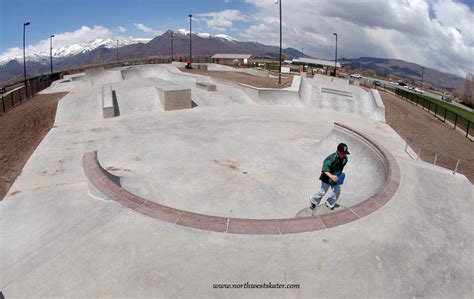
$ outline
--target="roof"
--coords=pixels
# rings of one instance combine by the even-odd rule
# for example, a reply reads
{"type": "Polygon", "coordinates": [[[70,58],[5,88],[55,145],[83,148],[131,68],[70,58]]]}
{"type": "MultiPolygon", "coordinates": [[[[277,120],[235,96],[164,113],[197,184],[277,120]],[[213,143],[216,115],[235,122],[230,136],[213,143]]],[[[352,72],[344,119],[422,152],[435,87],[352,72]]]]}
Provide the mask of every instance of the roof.
{"type": "MultiPolygon", "coordinates": [[[[334,66],[334,61],[328,60],[306,58],[301,57],[297,59],[292,59],[293,63],[308,64],[319,65],[330,66],[334,66]]],[[[337,61],[336,67],[340,68],[341,66],[342,65],[338,62],[337,61]]]]}
{"type": "Polygon", "coordinates": [[[210,58],[219,59],[247,59],[251,58],[252,55],[250,54],[216,54],[210,58]]]}

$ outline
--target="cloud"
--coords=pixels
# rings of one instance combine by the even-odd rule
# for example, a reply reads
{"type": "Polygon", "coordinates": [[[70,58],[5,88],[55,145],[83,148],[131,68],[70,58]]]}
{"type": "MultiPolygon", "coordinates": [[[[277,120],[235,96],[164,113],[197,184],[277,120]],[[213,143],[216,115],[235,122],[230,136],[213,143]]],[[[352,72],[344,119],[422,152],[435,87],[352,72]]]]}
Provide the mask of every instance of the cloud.
{"type": "Polygon", "coordinates": [[[228,9],[230,10],[226,10],[218,12],[214,12],[199,14],[196,15],[198,18],[201,17],[201,19],[207,22],[208,29],[209,28],[218,30],[223,31],[231,29],[234,25],[234,21],[246,21],[250,19],[238,10],[228,9]]]}
{"type": "MultiPolygon", "coordinates": [[[[96,39],[108,39],[113,38],[113,34],[108,28],[101,26],[97,26],[91,27],[83,26],[78,29],[71,32],[57,33],[53,39],[53,45],[54,49],[65,47],[76,44],[82,44],[90,42],[96,39]]],[[[26,54],[29,55],[32,53],[49,53],[50,43],[49,37],[35,44],[26,47],[26,54]]],[[[0,54],[0,61],[13,57],[22,57],[23,53],[21,48],[10,48],[0,54]]]]}
{"type": "Polygon", "coordinates": [[[163,32],[159,30],[153,29],[144,25],[145,24],[139,23],[135,23],[134,26],[138,29],[142,31],[147,33],[151,33],[155,35],[161,35],[163,32]]]}
{"type": "Polygon", "coordinates": [[[127,31],[127,29],[121,26],[119,26],[118,25],[117,30],[122,33],[126,31],[127,31]]]}
{"type": "MultiPolygon", "coordinates": [[[[283,45],[298,48],[304,47],[305,53],[320,58],[333,59],[335,44],[333,32],[338,32],[338,55],[349,58],[366,56],[401,59],[462,76],[474,72],[473,56],[474,52],[474,40],[473,11],[465,4],[451,0],[355,1],[335,0],[331,1],[295,0],[282,2],[283,24],[283,45]]],[[[254,6],[255,12],[251,17],[255,23],[245,28],[241,34],[244,38],[278,46],[279,38],[279,8],[271,1],[245,0],[254,6]]]]}

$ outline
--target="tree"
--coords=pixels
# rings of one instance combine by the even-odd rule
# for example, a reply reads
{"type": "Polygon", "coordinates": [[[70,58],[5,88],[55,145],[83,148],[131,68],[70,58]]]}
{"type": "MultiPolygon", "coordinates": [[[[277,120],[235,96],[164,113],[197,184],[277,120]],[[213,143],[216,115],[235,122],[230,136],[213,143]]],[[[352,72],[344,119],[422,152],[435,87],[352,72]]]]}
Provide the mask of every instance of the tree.
{"type": "Polygon", "coordinates": [[[371,69],[367,69],[362,72],[362,73],[367,76],[374,77],[376,74],[375,70],[371,69]]]}
{"type": "Polygon", "coordinates": [[[468,74],[466,77],[464,84],[464,91],[462,96],[463,100],[463,102],[472,107],[474,106],[474,97],[473,99],[474,93],[474,79],[472,74],[468,74]]]}

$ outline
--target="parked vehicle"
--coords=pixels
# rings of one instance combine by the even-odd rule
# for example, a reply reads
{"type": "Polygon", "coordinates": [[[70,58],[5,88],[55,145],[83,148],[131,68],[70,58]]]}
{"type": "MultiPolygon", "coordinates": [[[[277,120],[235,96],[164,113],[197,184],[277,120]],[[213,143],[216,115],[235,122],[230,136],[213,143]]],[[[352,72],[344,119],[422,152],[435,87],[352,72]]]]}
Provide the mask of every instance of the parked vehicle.
{"type": "Polygon", "coordinates": [[[414,91],[422,94],[424,93],[424,91],[418,88],[415,88],[414,91]]]}
{"type": "Polygon", "coordinates": [[[356,73],[352,73],[351,75],[350,73],[350,77],[356,79],[360,79],[363,77],[361,75],[356,73]]]}
{"type": "Polygon", "coordinates": [[[444,96],[442,96],[442,100],[450,103],[453,102],[452,98],[444,96]]]}

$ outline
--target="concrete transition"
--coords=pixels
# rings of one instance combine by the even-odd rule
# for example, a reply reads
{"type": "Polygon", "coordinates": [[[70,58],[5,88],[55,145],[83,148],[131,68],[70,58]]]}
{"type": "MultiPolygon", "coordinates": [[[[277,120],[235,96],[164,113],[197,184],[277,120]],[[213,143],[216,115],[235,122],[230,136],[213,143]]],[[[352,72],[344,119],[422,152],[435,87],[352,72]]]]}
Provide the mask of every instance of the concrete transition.
{"type": "MultiPolygon", "coordinates": [[[[355,297],[372,298],[471,298],[473,293],[474,245],[474,187],[463,175],[411,158],[405,151],[405,142],[384,120],[384,108],[377,91],[366,91],[343,80],[318,75],[313,79],[296,76],[291,87],[282,89],[261,89],[179,71],[182,62],[168,65],[151,65],[92,70],[63,77],[41,93],[70,91],[58,104],[54,126],[31,155],[0,206],[0,289],[5,298],[26,297],[178,297],[201,298],[216,297],[315,298],[355,297]],[[308,197],[318,190],[322,161],[341,141],[347,143],[351,152],[338,208],[333,211],[325,210],[323,201],[311,215],[308,197]],[[247,281],[249,285],[282,284],[284,288],[244,288],[247,281]],[[217,91],[202,90],[196,82],[215,84],[217,91]],[[194,109],[165,110],[189,106],[191,99],[194,109]],[[170,98],[163,94],[170,90],[170,98]]],[[[255,72],[255,76],[268,76],[268,72],[257,70],[239,70],[212,64],[203,64],[210,70],[255,72]]]]}
{"type": "MultiPolygon", "coordinates": [[[[356,142],[362,144],[366,152],[370,152],[376,156],[375,160],[382,165],[378,168],[381,173],[371,172],[372,175],[383,178],[383,184],[377,193],[356,205],[327,215],[288,219],[248,219],[226,218],[193,213],[164,206],[137,196],[121,188],[119,181],[116,177],[108,173],[99,163],[96,151],[84,154],[83,163],[84,171],[89,182],[91,194],[101,194],[105,200],[113,200],[128,208],[140,213],[171,223],[210,231],[249,234],[282,234],[303,232],[328,228],[344,224],[364,217],[378,209],[391,199],[397,190],[400,182],[400,172],[397,164],[391,154],[366,136],[340,124],[336,124],[336,131],[352,136],[354,147],[350,148],[357,150],[356,142]]],[[[334,139],[330,137],[331,141],[325,140],[323,145],[328,145],[334,139]]],[[[330,134],[333,138],[339,134],[330,134]]],[[[371,163],[369,158],[365,163],[371,163]]]]}

